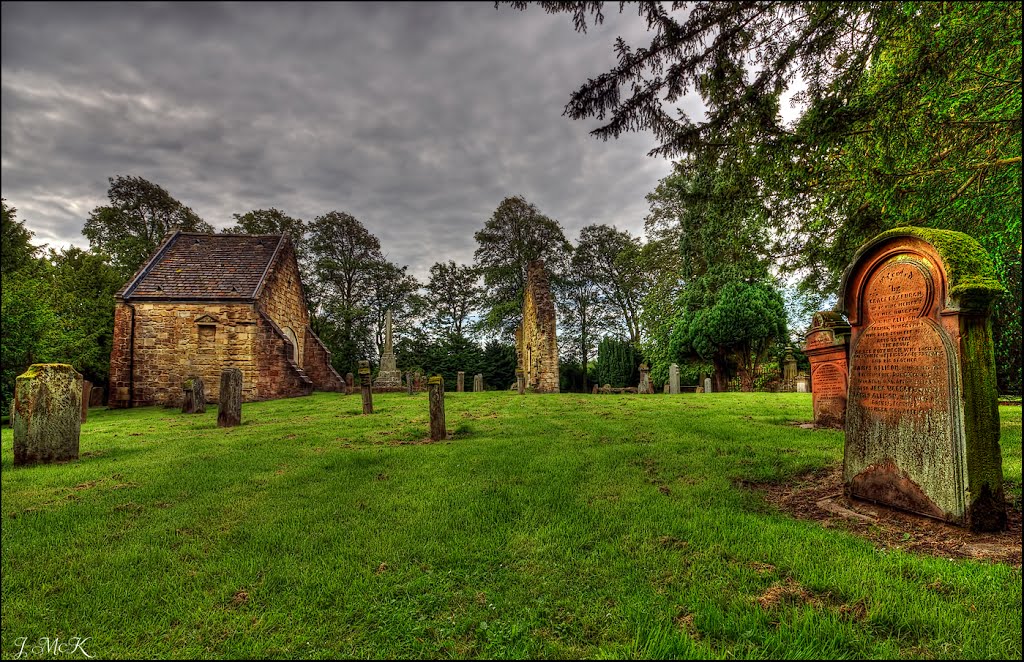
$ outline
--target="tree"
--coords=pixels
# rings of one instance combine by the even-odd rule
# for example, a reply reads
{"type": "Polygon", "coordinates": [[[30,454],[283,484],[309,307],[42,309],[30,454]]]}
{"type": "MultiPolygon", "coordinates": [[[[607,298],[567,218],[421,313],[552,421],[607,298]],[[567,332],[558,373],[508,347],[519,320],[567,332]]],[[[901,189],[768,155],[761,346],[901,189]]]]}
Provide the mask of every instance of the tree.
{"type": "Polygon", "coordinates": [[[54,322],[53,312],[48,300],[46,282],[29,274],[27,268],[15,273],[1,272],[0,278],[0,315],[3,321],[3,332],[0,336],[0,406],[6,415],[12,400],[16,377],[32,364],[46,359],[46,341],[54,322]]]}
{"type": "Polygon", "coordinates": [[[641,336],[640,315],[642,301],[650,289],[652,280],[640,262],[641,245],[639,239],[608,225],[590,225],[583,228],[572,259],[579,268],[587,270],[600,293],[605,305],[617,311],[620,321],[634,345],[639,347],[641,336]]]}
{"type": "Polygon", "coordinates": [[[634,345],[629,341],[609,336],[603,339],[599,345],[596,364],[598,382],[603,385],[607,384],[617,388],[629,387],[639,383],[639,366],[641,362],[641,358],[634,345]]]}
{"type": "MultiPolygon", "coordinates": [[[[589,80],[571,95],[564,113],[575,119],[595,117],[603,123],[591,133],[606,140],[628,131],[651,130],[661,143],[652,153],[693,161],[704,155],[746,171],[769,212],[772,245],[780,270],[803,273],[803,291],[834,296],[843,270],[863,241],[900,224],[960,230],[976,238],[993,256],[1008,294],[996,304],[995,338],[1001,388],[1020,391],[1021,83],[1021,7],[1004,3],[828,2],[698,3],[682,14],[683,5],[646,2],[635,5],[653,33],[649,46],[635,49],[617,39],[618,64],[610,71],[589,80]],[[673,116],[664,108],[692,91],[700,95],[706,108],[705,117],[673,116]],[[781,120],[781,102],[793,92],[800,116],[790,124],[781,120]]],[[[588,14],[601,23],[603,2],[543,3],[546,12],[572,12],[577,30],[586,31],[588,14]]]]}
{"type": "Polygon", "coordinates": [[[0,199],[0,207],[2,211],[0,218],[0,273],[10,274],[27,265],[36,258],[39,249],[31,245],[32,232],[27,229],[22,221],[16,219],[16,208],[8,206],[5,199],[0,199]]]}
{"type": "Polygon", "coordinates": [[[600,334],[615,326],[613,316],[601,295],[601,291],[594,278],[594,274],[585,254],[573,248],[566,273],[556,284],[557,293],[556,300],[560,314],[559,327],[559,345],[564,357],[560,364],[568,371],[570,365],[578,362],[583,392],[587,390],[587,367],[591,359],[596,353],[597,344],[600,334]]]}
{"type": "Polygon", "coordinates": [[[505,198],[481,230],[474,234],[478,247],[474,254],[476,265],[484,279],[486,298],[482,328],[511,335],[520,319],[527,276],[527,265],[534,260],[543,258],[551,278],[557,278],[567,254],[569,244],[559,223],[542,214],[536,207],[520,196],[505,198]]]}
{"type": "Polygon", "coordinates": [[[165,235],[174,230],[210,233],[214,232],[214,228],[156,184],[135,176],[119,176],[109,179],[110,185],[108,191],[109,205],[97,207],[90,213],[83,230],[93,249],[108,254],[124,281],[136,271],[156,248],[165,235]]]}
{"type": "Polygon", "coordinates": [[[704,278],[688,287],[680,316],[674,328],[671,343],[672,352],[682,359],[694,355],[713,362],[715,367],[715,391],[724,390],[728,379],[726,360],[731,359],[738,367],[744,391],[752,390],[757,368],[775,342],[787,338],[787,328],[784,303],[779,291],[767,281],[753,281],[733,280],[720,287],[707,287],[712,278],[704,278]]]}
{"type": "Polygon", "coordinates": [[[516,383],[516,377],[517,359],[516,350],[514,345],[492,340],[485,345],[482,352],[480,368],[478,372],[484,375],[484,383],[494,389],[503,390],[516,383]]]}
{"type": "Polygon", "coordinates": [[[430,269],[430,277],[425,289],[423,308],[427,313],[427,326],[438,336],[450,335],[464,337],[470,333],[469,317],[476,312],[482,301],[482,289],[478,284],[479,274],[476,268],[470,265],[458,265],[453,261],[435,263],[430,269]]]}
{"type": "Polygon", "coordinates": [[[391,310],[393,320],[399,323],[412,319],[418,308],[417,300],[413,295],[422,287],[415,277],[407,273],[408,267],[385,261],[372,265],[372,290],[368,300],[368,309],[374,329],[374,337],[379,355],[383,354],[385,339],[385,321],[387,312],[391,310]]]}
{"type": "Polygon", "coordinates": [[[114,325],[114,295],[123,283],[121,276],[109,263],[106,256],[74,247],[58,251],[51,250],[48,259],[53,268],[48,273],[49,299],[53,313],[52,333],[48,342],[47,359],[72,365],[88,379],[100,385],[108,380],[114,325]]]}
{"type": "Polygon", "coordinates": [[[319,290],[316,306],[311,314],[311,326],[332,351],[334,367],[342,373],[355,372],[357,361],[375,355],[371,334],[371,298],[374,292],[374,275],[385,261],[379,242],[356,218],[344,212],[332,211],[315,218],[310,228],[309,254],[319,290]]]}

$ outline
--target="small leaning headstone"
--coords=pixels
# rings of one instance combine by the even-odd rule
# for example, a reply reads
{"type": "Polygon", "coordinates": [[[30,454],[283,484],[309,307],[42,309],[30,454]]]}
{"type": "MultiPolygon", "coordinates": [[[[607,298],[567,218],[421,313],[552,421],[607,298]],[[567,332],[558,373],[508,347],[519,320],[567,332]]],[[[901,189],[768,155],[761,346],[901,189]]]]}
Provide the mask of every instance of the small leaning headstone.
{"type": "Polygon", "coordinates": [[[181,412],[188,414],[200,414],[205,413],[206,407],[204,382],[200,377],[192,375],[182,383],[183,395],[182,407],[181,412]]]}
{"type": "Polygon", "coordinates": [[[86,423],[89,405],[91,397],[92,385],[91,381],[83,379],[82,386],[81,409],[81,423],[86,423]]]}
{"type": "Polygon", "coordinates": [[[704,393],[712,393],[712,383],[710,377],[705,377],[704,382],[704,393]]]}
{"type": "Polygon", "coordinates": [[[373,414],[373,410],[371,384],[371,372],[368,361],[363,360],[358,362],[358,371],[360,379],[362,403],[362,412],[364,415],[373,414]]]}
{"type": "Polygon", "coordinates": [[[21,375],[16,378],[15,391],[12,406],[14,465],[24,465],[55,462],[78,459],[80,434],[82,418],[82,376],[69,364],[33,364],[21,375]]]}
{"type": "Polygon", "coordinates": [[[473,386],[474,392],[483,392],[483,378],[482,374],[477,374],[474,378],[474,384],[473,386]]]}
{"type": "Polygon", "coordinates": [[[464,371],[457,371],[457,392],[464,392],[464,381],[465,375],[464,371]]]}
{"type": "Polygon", "coordinates": [[[427,383],[429,404],[430,428],[430,438],[435,441],[442,440],[447,438],[447,432],[445,419],[444,396],[444,386],[443,377],[439,375],[435,375],[429,379],[427,383]]]}
{"type": "Polygon", "coordinates": [[[239,425],[241,421],[243,374],[239,368],[227,368],[222,371],[220,385],[217,427],[231,427],[239,425]]]}

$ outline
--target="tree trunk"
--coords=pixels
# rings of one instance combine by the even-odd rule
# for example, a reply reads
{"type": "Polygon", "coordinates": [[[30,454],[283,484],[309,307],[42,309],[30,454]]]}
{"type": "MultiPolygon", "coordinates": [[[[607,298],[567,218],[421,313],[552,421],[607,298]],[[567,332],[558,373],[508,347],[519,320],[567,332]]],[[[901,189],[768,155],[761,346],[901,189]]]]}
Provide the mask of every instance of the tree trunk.
{"type": "Polygon", "coordinates": [[[241,421],[242,389],[243,378],[241,370],[236,368],[223,369],[221,377],[218,416],[218,427],[231,427],[239,425],[241,421]]]}
{"type": "Polygon", "coordinates": [[[728,389],[728,362],[727,357],[717,352],[713,358],[714,373],[713,378],[713,387],[715,392],[726,392],[728,389]]]}

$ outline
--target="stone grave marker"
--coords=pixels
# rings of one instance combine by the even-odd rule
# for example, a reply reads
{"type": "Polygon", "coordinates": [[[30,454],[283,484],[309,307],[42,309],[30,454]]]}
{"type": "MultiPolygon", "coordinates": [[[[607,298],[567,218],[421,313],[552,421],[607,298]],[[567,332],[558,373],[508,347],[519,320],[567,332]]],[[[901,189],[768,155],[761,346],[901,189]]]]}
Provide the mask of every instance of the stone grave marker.
{"type": "Polygon", "coordinates": [[[457,392],[464,392],[465,371],[457,371],[457,392]]]}
{"type": "Polygon", "coordinates": [[[712,385],[710,377],[705,377],[704,382],[704,386],[703,391],[706,393],[712,393],[712,385]]]}
{"type": "Polygon", "coordinates": [[[414,388],[413,375],[411,371],[405,373],[407,388],[407,392],[410,396],[414,394],[414,388]]]}
{"type": "Polygon", "coordinates": [[[97,407],[102,406],[104,391],[103,387],[93,385],[92,389],[91,389],[89,405],[91,407],[97,407]]]}
{"type": "Polygon", "coordinates": [[[361,385],[362,411],[363,415],[373,414],[373,410],[371,384],[371,372],[368,361],[363,360],[358,362],[358,371],[360,378],[361,385]]]}
{"type": "Polygon", "coordinates": [[[355,382],[353,373],[349,372],[345,376],[346,390],[346,395],[350,395],[354,392],[355,382]]]}
{"type": "Polygon", "coordinates": [[[87,422],[87,419],[89,404],[91,397],[91,392],[93,387],[91,381],[83,379],[82,385],[81,408],[81,423],[87,422]]]}
{"type": "Polygon", "coordinates": [[[850,324],[849,384],[845,426],[844,481],[848,494],[980,530],[998,530],[1006,527],[999,438],[1000,432],[990,311],[994,299],[1002,292],[989,256],[975,240],[958,232],[917,228],[900,228],[881,234],[861,247],[842,278],[840,305],[850,324]]]}
{"type": "Polygon", "coordinates": [[[33,364],[22,374],[16,377],[15,390],[11,413],[12,418],[14,461],[15,466],[57,462],[78,459],[82,413],[83,377],[69,364],[33,364]]]}
{"type": "Polygon", "coordinates": [[[205,389],[203,381],[201,377],[193,375],[186,379],[182,384],[183,396],[182,413],[191,414],[200,414],[205,413],[206,407],[205,389]]]}
{"type": "Polygon", "coordinates": [[[813,400],[814,421],[816,426],[843,429],[845,422],[847,400],[848,378],[847,352],[849,348],[850,326],[839,312],[823,311],[814,315],[811,326],[805,337],[804,353],[808,356],[811,366],[811,388],[813,400]]]}
{"type": "Polygon", "coordinates": [[[435,441],[442,440],[447,438],[447,432],[445,418],[444,395],[444,384],[443,377],[438,375],[429,378],[427,384],[428,390],[430,425],[430,438],[435,441]]]}
{"type": "Polygon", "coordinates": [[[515,372],[516,376],[516,385],[517,391],[519,395],[525,395],[525,374],[522,368],[517,368],[515,372]]]}
{"type": "Polygon", "coordinates": [[[241,424],[241,419],[243,376],[242,371],[237,368],[227,368],[222,371],[220,385],[217,427],[232,427],[241,424]]]}
{"type": "Polygon", "coordinates": [[[647,363],[645,362],[639,366],[640,379],[637,393],[643,394],[650,394],[654,392],[650,381],[650,369],[647,363]]]}
{"type": "Polygon", "coordinates": [[[669,393],[675,395],[680,394],[680,387],[679,366],[674,363],[669,366],[669,382],[670,388],[669,393]]]}
{"type": "Polygon", "coordinates": [[[473,388],[474,392],[481,392],[484,390],[483,383],[483,378],[482,374],[478,374],[474,376],[474,381],[473,388]]]}

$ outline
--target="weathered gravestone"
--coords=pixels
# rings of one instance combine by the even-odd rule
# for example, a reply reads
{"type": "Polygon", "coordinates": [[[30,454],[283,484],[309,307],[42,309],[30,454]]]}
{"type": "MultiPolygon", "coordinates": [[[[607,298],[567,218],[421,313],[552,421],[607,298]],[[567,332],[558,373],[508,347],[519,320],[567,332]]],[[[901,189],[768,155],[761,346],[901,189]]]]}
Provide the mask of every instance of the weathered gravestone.
{"type": "Polygon", "coordinates": [[[592,392],[592,394],[598,394],[600,390],[600,388],[596,383],[593,387],[592,392]]]}
{"type": "Polygon", "coordinates": [[[639,384],[637,392],[641,394],[650,394],[654,392],[650,381],[650,369],[647,363],[644,362],[639,366],[640,378],[639,384]]]}
{"type": "Polygon", "coordinates": [[[81,423],[85,423],[87,420],[88,409],[91,396],[92,385],[91,381],[83,379],[82,385],[81,408],[81,423]]]}
{"type": "Polygon", "coordinates": [[[457,371],[457,392],[464,392],[465,371],[457,371]]]}
{"type": "Polygon", "coordinates": [[[793,354],[793,347],[787,347],[783,361],[783,370],[781,390],[785,392],[796,392],[797,361],[793,354]]]}
{"type": "Polygon", "coordinates": [[[368,361],[363,360],[358,362],[358,372],[360,377],[362,404],[362,412],[364,415],[373,414],[373,410],[371,386],[371,372],[368,361]]]}
{"type": "Polygon", "coordinates": [[[439,375],[435,375],[429,379],[427,383],[428,389],[429,411],[430,421],[430,438],[435,441],[442,440],[447,438],[447,432],[445,419],[444,396],[444,386],[443,377],[439,375]]]}
{"type": "Polygon", "coordinates": [[[999,438],[999,419],[990,313],[992,302],[1002,291],[989,257],[976,241],[958,232],[917,228],[900,228],[882,234],[861,247],[843,277],[840,304],[851,325],[849,388],[845,427],[844,480],[848,494],[981,530],[1002,530],[1006,523],[999,438]]]}
{"type": "Polygon", "coordinates": [[[240,425],[241,419],[243,376],[241,370],[237,368],[227,368],[222,371],[220,385],[217,427],[231,427],[240,425]]]}
{"type": "Polygon", "coordinates": [[[670,384],[666,382],[663,386],[663,393],[666,394],[670,394],[670,384]]]}
{"type": "Polygon", "coordinates": [[[850,326],[839,312],[824,311],[815,314],[805,338],[804,352],[810,361],[814,420],[816,426],[842,429],[845,423],[848,383],[848,356],[850,326]]]}
{"type": "Polygon", "coordinates": [[[674,395],[680,393],[680,387],[679,368],[677,364],[674,363],[669,366],[669,385],[670,387],[669,392],[674,395]]]}
{"type": "Polygon", "coordinates": [[[97,386],[94,385],[91,390],[89,404],[90,407],[97,407],[102,406],[104,391],[103,387],[97,386]]]}
{"type": "Polygon", "coordinates": [[[703,391],[706,393],[712,393],[712,382],[710,377],[706,377],[704,380],[704,386],[703,391]]]}
{"type": "Polygon", "coordinates": [[[396,391],[401,389],[401,373],[397,368],[397,362],[393,347],[392,324],[392,313],[388,309],[385,316],[385,342],[384,349],[381,355],[380,364],[374,386],[380,391],[396,391]]]}
{"type": "Polygon", "coordinates": [[[192,375],[182,383],[183,395],[182,413],[191,414],[200,414],[205,413],[206,408],[205,389],[203,380],[200,377],[192,375]]]}
{"type": "Polygon", "coordinates": [[[478,374],[474,376],[474,381],[473,388],[474,392],[481,392],[484,390],[483,385],[483,378],[482,374],[478,374]]]}
{"type": "Polygon", "coordinates": [[[78,459],[80,433],[82,418],[82,375],[76,372],[70,364],[33,364],[21,375],[17,376],[12,411],[14,465],[24,465],[55,462],[78,459]]]}
{"type": "Polygon", "coordinates": [[[352,372],[347,373],[345,378],[346,388],[346,395],[350,395],[353,393],[355,385],[355,380],[352,372]]]}
{"type": "Polygon", "coordinates": [[[520,396],[525,394],[525,374],[522,368],[517,368],[515,372],[516,376],[516,382],[517,392],[520,396]]]}
{"type": "Polygon", "coordinates": [[[800,373],[796,376],[795,384],[796,388],[795,389],[797,393],[806,393],[810,391],[809,385],[810,379],[806,374],[800,373]]]}
{"type": "Polygon", "coordinates": [[[414,390],[413,375],[411,371],[405,373],[407,389],[407,392],[410,396],[414,394],[414,390]]]}

